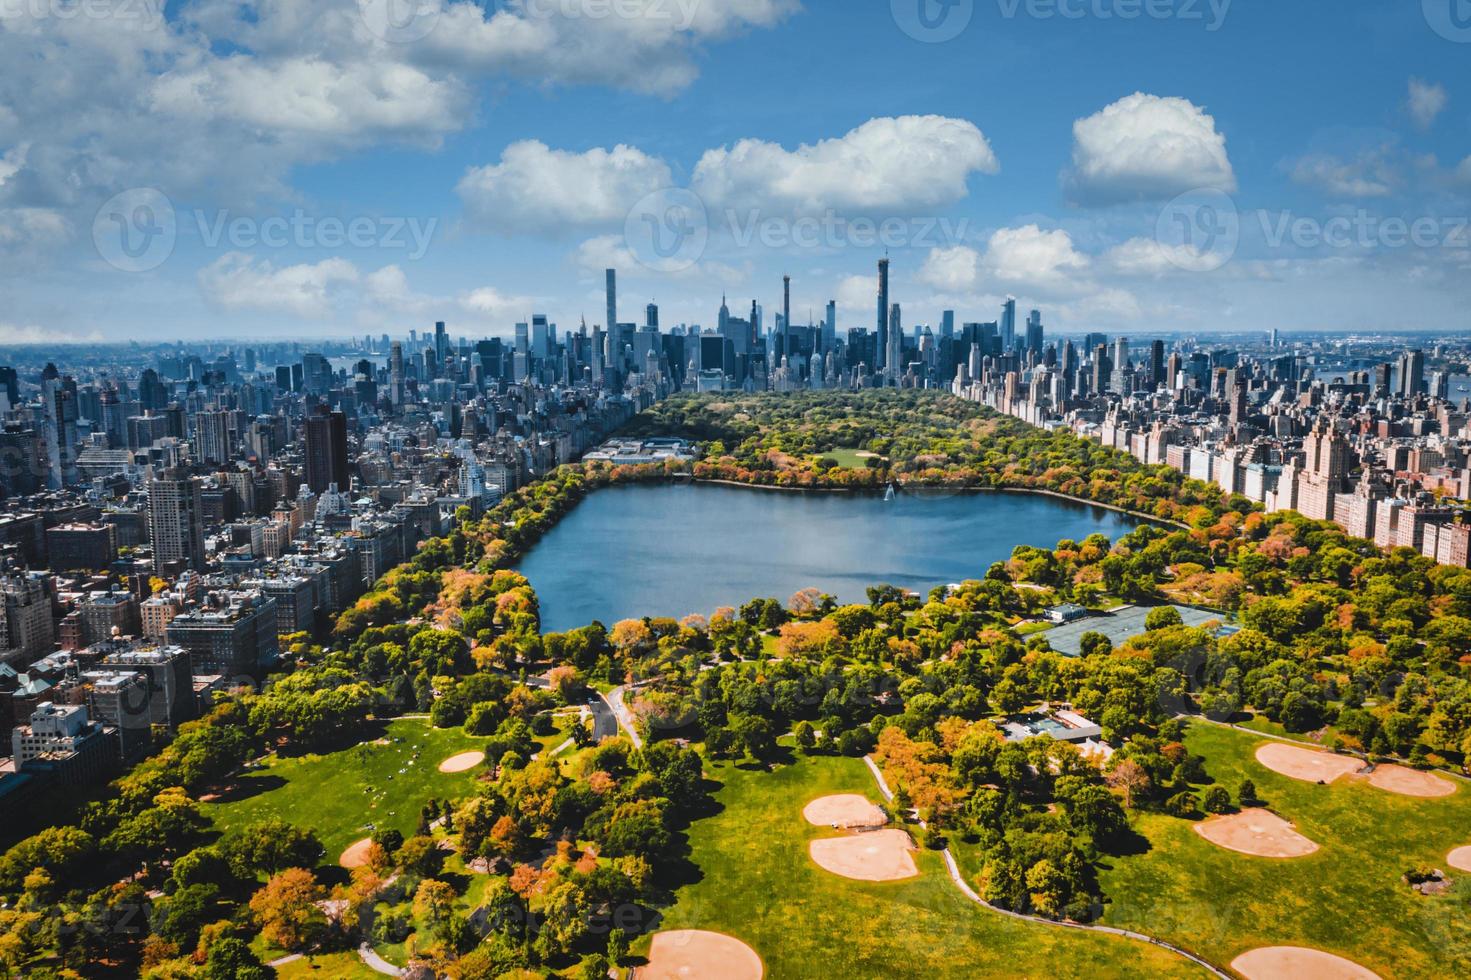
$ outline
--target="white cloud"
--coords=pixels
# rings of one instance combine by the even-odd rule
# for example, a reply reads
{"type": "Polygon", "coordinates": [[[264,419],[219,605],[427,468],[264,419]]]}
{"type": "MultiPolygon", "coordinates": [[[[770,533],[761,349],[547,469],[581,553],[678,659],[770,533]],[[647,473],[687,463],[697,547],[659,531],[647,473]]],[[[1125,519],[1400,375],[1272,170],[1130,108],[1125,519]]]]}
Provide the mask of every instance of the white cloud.
{"type": "Polygon", "coordinates": [[[248,310],[287,314],[306,319],[326,319],[333,313],[335,290],[344,284],[359,281],[358,269],[350,262],[340,258],[331,258],[315,264],[302,264],[278,268],[266,260],[258,261],[243,253],[232,251],[198,272],[200,289],[211,303],[228,310],[248,310]]]}
{"type": "Polygon", "coordinates": [[[456,189],[477,224],[508,233],[556,233],[575,228],[621,224],[632,206],[648,193],[670,186],[671,174],[668,165],[634,147],[618,145],[610,150],[598,147],[579,154],[550,148],[540,141],[515,142],[504,150],[500,163],[469,170],[456,189]]]}
{"type": "Polygon", "coordinates": [[[1351,160],[1328,154],[1315,154],[1301,158],[1292,166],[1291,177],[1296,183],[1320,189],[1333,196],[1359,199],[1389,196],[1401,181],[1394,161],[1396,156],[1393,147],[1386,145],[1361,152],[1351,160]]]}
{"type": "Polygon", "coordinates": [[[1045,231],[1035,224],[1017,228],[1002,228],[993,233],[983,253],[965,245],[931,250],[919,273],[919,281],[948,292],[972,292],[983,287],[1023,288],[1047,292],[1078,289],[1090,265],[1090,258],[1076,249],[1070,235],[1064,230],[1045,231]]]}
{"type": "Polygon", "coordinates": [[[777,144],[754,139],[741,140],[732,146],[707,151],[695,167],[691,187],[711,205],[803,213],[868,211],[890,213],[952,204],[968,195],[967,182],[974,173],[998,173],[999,163],[987,139],[974,124],[966,120],[930,115],[873,119],[842,136],[788,150],[777,144]]]}
{"type": "Polygon", "coordinates": [[[1459,181],[1471,184],[1471,156],[1469,156],[1460,163],[1455,172],[1455,177],[1459,181]]]}
{"type": "Polygon", "coordinates": [[[1115,273],[1125,276],[1156,277],[1199,268],[1211,258],[1198,249],[1186,244],[1164,244],[1152,238],[1135,237],[1110,249],[1101,256],[1101,263],[1115,273]]]}
{"type": "Polygon", "coordinates": [[[600,274],[608,268],[621,269],[637,269],[639,264],[622,235],[605,235],[586,240],[580,244],[573,256],[574,263],[585,272],[600,274]]]}
{"type": "Polygon", "coordinates": [[[1445,88],[1438,83],[1429,83],[1417,78],[1410,78],[1407,108],[1416,125],[1423,130],[1429,129],[1447,104],[1448,98],[1445,88]]]}
{"type": "Polygon", "coordinates": [[[1075,121],[1072,167],[1063,177],[1070,197],[1075,203],[1089,205],[1141,200],[1165,200],[1196,189],[1236,190],[1236,181],[1223,134],[1217,131],[1214,118],[1184,98],[1161,97],[1140,92],[1115,102],[1094,115],[1075,121]]]}
{"type": "Polygon", "coordinates": [[[16,208],[12,209],[0,209],[0,251],[7,251],[60,244],[70,238],[70,227],[64,216],[53,210],[41,208],[16,208]]]}
{"type": "Polygon", "coordinates": [[[524,318],[528,316],[533,302],[530,298],[506,294],[494,287],[486,286],[469,291],[458,298],[458,304],[463,310],[502,324],[512,318],[524,318]]]}
{"type": "Polygon", "coordinates": [[[32,325],[19,325],[0,322],[0,345],[64,345],[101,343],[104,339],[101,333],[97,331],[82,333],[32,325]]]}

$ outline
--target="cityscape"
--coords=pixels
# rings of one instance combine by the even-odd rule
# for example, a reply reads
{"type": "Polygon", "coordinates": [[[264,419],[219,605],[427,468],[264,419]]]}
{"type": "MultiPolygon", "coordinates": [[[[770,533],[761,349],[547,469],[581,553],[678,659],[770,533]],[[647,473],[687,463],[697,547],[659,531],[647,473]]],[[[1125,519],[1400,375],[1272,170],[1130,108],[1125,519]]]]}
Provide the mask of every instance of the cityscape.
{"type": "Polygon", "coordinates": [[[53,0],[0,11],[0,333],[0,736],[0,975],[31,978],[545,980],[749,980],[1064,976],[1359,980],[1471,976],[1471,452],[1470,29],[1455,1],[1403,12],[1350,3],[1338,18],[1230,4],[900,1],[870,9],[822,0],[357,0],[142,3],[53,0]]]}

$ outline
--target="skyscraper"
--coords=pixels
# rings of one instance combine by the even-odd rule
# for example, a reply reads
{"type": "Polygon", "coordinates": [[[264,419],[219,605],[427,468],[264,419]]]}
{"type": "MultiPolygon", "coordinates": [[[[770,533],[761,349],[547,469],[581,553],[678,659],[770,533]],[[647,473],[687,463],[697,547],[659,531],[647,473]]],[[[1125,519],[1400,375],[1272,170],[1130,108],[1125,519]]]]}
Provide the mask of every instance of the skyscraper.
{"type": "Polygon", "coordinates": [[[605,328],[607,333],[610,337],[617,333],[617,297],[616,270],[609,268],[606,272],[606,304],[607,308],[605,328]]]}
{"type": "Polygon", "coordinates": [[[390,350],[389,367],[390,371],[390,398],[396,408],[403,404],[405,395],[405,378],[403,348],[401,342],[392,342],[390,350]]]}
{"type": "Polygon", "coordinates": [[[790,341],[791,335],[791,313],[790,309],[791,291],[791,277],[787,274],[783,279],[784,288],[783,301],[783,312],[782,335],[778,354],[784,357],[790,355],[791,351],[790,341]]]}
{"type": "Polygon", "coordinates": [[[1008,298],[1004,303],[1000,329],[1003,353],[1011,353],[1016,348],[1016,299],[1008,298]]]}
{"type": "Polygon", "coordinates": [[[887,335],[888,348],[885,359],[886,367],[889,376],[897,386],[903,371],[903,359],[902,346],[903,342],[901,308],[899,303],[894,303],[891,307],[887,335]]]}
{"type": "Polygon", "coordinates": [[[173,574],[184,569],[204,570],[205,565],[203,504],[199,482],[181,471],[168,470],[149,483],[149,517],[155,572],[161,575],[173,574]]]}
{"type": "Polygon", "coordinates": [[[879,277],[877,303],[877,346],[875,374],[885,369],[888,350],[888,323],[890,314],[889,293],[889,260],[886,256],[878,262],[878,273],[879,277]]]}
{"type": "Polygon", "coordinates": [[[307,485],[314,493],[321,494],[334,484],[340,492],[347,492],[350,488],[347,430],[345,413],[338,411],[331,411],[320,405],[305,421],[305,472],[307,485]]]}

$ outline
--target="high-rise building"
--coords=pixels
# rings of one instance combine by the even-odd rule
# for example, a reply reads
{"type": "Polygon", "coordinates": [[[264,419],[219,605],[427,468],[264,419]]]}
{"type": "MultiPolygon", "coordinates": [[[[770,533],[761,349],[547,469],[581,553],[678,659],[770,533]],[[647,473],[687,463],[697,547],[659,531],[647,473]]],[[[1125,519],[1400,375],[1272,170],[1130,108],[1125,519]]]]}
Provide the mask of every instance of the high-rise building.
{"type": "Polygon", "coordinates": [[[1026,349],[1040,356],[1044,346],[1044,333],[1040,311],[1033,309],[1029,315],[1026,327],[1026,349]]]}
{"type": "Polygon", "coordinates": [[[203,570],[206,564],[205,553],[203,512],[204,508],[199,481],[180,471],[166,471],[149,483],[149,513],[155,572],[166,576],[185,569],[203,570]]]}
{"type": "Polygon", "coordinates": [[[1009,298],[1004,302],[1000,328],[1003,353],[1010,353],[1016,348],[1016,299],[1009,298]]]}
{"type": "Polygon", "coordinates": [[[903,373],[903,343],[901,305],[895,302],[891,307],[887,335],[888,350],[885,357],[886,369],[890,378],[897,384],[903,373]]]}
{"type": "Polygon", "coordinates": [[[211,465],[222,465],[229,462],[232,454],[229,432],[230,412],[222,410],[201,411],[195,416],[196,454],[201,462],[211,465]]]}
{"type": "Polygon", "coordinates": [[[890,311],[889,294],[889,258],[880,259],[878,265],[877,330],[877,362],[875,366],[875,374],[885,369],[888,350],[888,335],[890,311]]]}
{"type": "Polygon", "coordinates": [[[325,407],[319,407],[305,420],[305,476],[308,487],[318,495],[334,485],[339,491],[346,492],[350,489],[348,446],[346,416],[342,411],[330,411],[325,407]]]}

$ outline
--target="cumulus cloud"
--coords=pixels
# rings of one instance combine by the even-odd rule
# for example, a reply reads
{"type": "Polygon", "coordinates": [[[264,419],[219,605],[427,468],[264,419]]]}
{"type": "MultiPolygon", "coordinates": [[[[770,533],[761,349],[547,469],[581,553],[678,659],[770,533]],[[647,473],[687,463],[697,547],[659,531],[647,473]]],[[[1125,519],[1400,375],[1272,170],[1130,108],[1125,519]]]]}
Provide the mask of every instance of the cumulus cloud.
{"type": "Polygon", "coordinates": [[[255,259],[242,252],[230,252],[198,272],[200,289],[210,302],[223,309],[287,314],[305,319],[327,319],[334,310],[334,292],[342,285],[358,281],[359,272],[352,262],[339,258],[327,259],[319,263],[277,267],[269,261],[255,259]]]}
{"type": "Polygon", "coordinates": [[[1428,130],[1447,105],[1448,97],[1445,88],[1438,83],[1429,83],[1417,78],[1410,78],[1407,109],[1417,126],[1423,130],[1428,130]]]}
{"type": "Polygon", "coordinates": [[[1217,131],[1214,118],[1184,98],[1155,96],[1139,92],[1113,103],[1094,115],[1075,121],[1071,169],[1064,174],[1064,184],[1072,202],[1084,205],[1100,205],[1131,201],[1166,200],[1193,189],[1236,190],[1236,177],[1227,153],[1225,136],[1217,131]]]}
{"type": "Polygon", "coordinates": [[[809,214],[830,210],[892,213],[951,204],[967,196],[969,178],[975,173],[992,174],[999,171],[998,160],[984,134],[968,120],[931,115],[873,119],[842,136],[788,150],[779,144],[749,138],[705,153],[694,169],[692,188],[712,206],[746,207],[809,214]]]}
{"type": "Polygon", "coordinates": [[[1303,157],[1294,163],[1290,171],[1292,179],[1299,184],[1319,189],[1335,197],[1361,199],[1389,196],[1400,182],[1395,160],[1397,155],[1391,146],[1385,145],[1360,152],[1350,159],[1331,154],[1315,154],[1303,157]]]}
{"type": "Polygon", "coordinates": [[[623,222],[630,208],[644,195],[669,186],[672,178],[668,165],[634,147],[618,145],[611,149],[595,148],[579,154],[551,148],[535,140],[514,143],[505,150],[499,163],[469,170],[456,189],[476,224],[507,233],[558,233],[577,227],[594,227],[623,222]]]}
{"type": "Polygon", "coordinates": [[[0,63],[28,67],[0,74],[0,149],[29,144],[24,154],[7,149],[0,167],[0,206],[62,209],[80,226],[101,201],[130,186],[156,186],[172,197],[235,205],[292,197],[287,181],[292,169],[377,145],[433,146],[477,119],[477,88],[487,79],[550,85],[599,84],[658,94],[673,94],[695,78],[702,48],[745,30],[772,28],[799,7],[797,0],[628,0],[600,18],[575,5],[524,0],[488,5],[462,0],[418,0],[420,34],[402,39],[373,18],[388,0],[183,0],[158,17],[159,3],[116,0],[114,11],[102,0],[85,16],[54,16],[47,4],[17,4],[0,31],[0,63]]]}
{"type": "Polygon", "coordinates": [[[1123,276],[1156,277],[1198,268],[1207,257],[1201,250],[1186,244],[1165,244],[1151,238],[1132,238],[1108,250],[1101,258],[1101,263],[1111,271],[1123,276]]]}
{"type": "Polygon", "coordinates": [[[1034,224],[1016,228],[1000,228],[992,234],[983,253],[965,245],[931,250],[919,274],[921,282],[949,292],[970,292],[985,287],[1022,288],[1048,292],[1064,291],[1078,287],[1080,275],[1086,273],[1091,263],[1089,257],[1076,249],[1070,235],[1064,230],[1044,230],[1034,224]]]}

